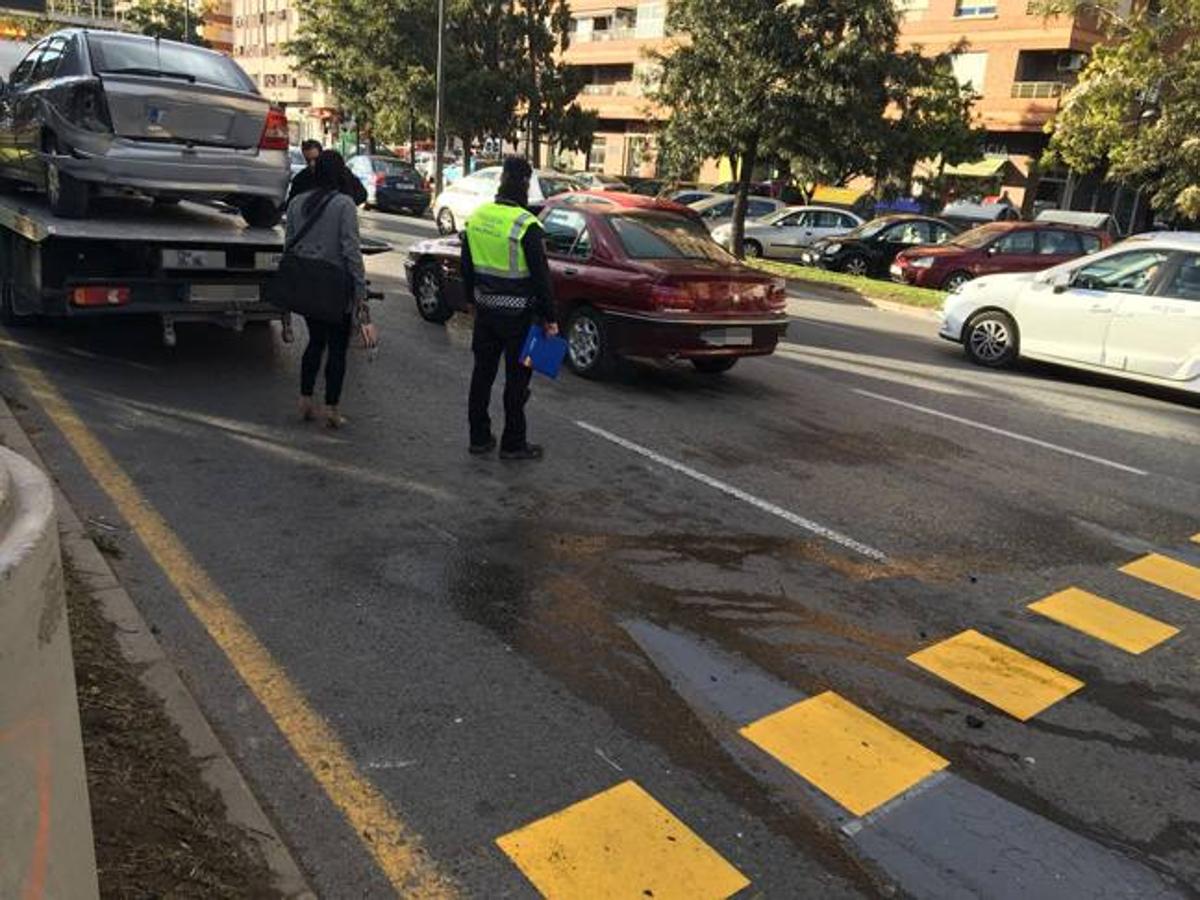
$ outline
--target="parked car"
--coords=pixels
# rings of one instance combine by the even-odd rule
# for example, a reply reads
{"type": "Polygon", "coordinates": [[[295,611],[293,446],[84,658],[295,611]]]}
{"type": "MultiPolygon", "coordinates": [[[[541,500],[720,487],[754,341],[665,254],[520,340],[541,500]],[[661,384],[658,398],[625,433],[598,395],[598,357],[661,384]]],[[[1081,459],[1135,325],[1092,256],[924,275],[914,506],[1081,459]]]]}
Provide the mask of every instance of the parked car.
{"type": "MultiPolygon", "coordinates": [[[[744,252],[747,257],[798,258],[805,248],[818,240],[843,234],[862,224],[863,220],[853,213],[827,207],[809,206],[786,207],[759,219],[745,222],[744,252]]],[[[731,244],[732,224],[724,224],[712,230],[713,239],[729,250],[731,244]]]]}
{"type": "Polygon", "coordinates": [[[1106,233],[1064,225],[1018,222],[1001,222],[975,228],[956,236],[946,244],[908,249],[898,253],[890,270],[893,279],[917,286],[950,291],[979,276],[998,273],[1039,271],[1098,250],[1112,243],[1106,233]]]}
{"type": "Polygon", "coordinates": [[[1007,366],[1024,356],[1165,386],[1200,395],[1200,232],[1162,232],[1137,235],[1100,252],[1040,272],[990,275],[964,284],[944,302],[939,335],[962,345],[968,357],[982,366],[1007,366]]]}
{"type": "Polygon", "coordinates": [[[1035,221],[1042,222],[1074,225],[1080,227],[1105,231],[1113,241],[1120,240],[1122,235],[1120,227],[1114,216],[1108,213],[1044,208],[1036,214],[1035,221]]]}
{"type": "Polygon", "coordinates": [[[351,158],[347,164],[352,174],[358,178],[367,192],[366,206],[384,211],[395,210],[406,210],[417,216],[422,216],[429,207],[431,194],[426,181],[414,165],[392,156],[376,155],[359,155],[351,158]]]}
{"type": "Polygon", "coordinates": [[[714,191],[697,188],[685,188],[683,189],[668,191],[659,197],[684,205],[688,205],[716,197],[721,195],[714,191]]]}
{"type": "MultiPolygon", "coordinates": [[[[474,210],[485,203],[493,200],[499,186],[502,166],[496,166],[482,169],[445,188],[433,203],[435,220],[440,234],[452,234],[461,228],[474,210]]],[[[529,201],[532,209],[538,212],[547,199],[569,191],[582,190],[582,185],[571,177],[552,170],[536,170],[530,184],[529,201]]]]}
{"type": "Polygon", "coordinates": [[[1021,217],[1019,211],[1007,203],[994,202],[990,203],[978,203],[967,201],[957,201],[946,205],[938,215],[941,220],[946,221],[964,230],[988,223],[1014,221],[1019,221],[1021,217]]]}
{"type": "MultiPolygon", "coordinates": [[[[728,195],[720,195],[690,205],[697,211],[710,231],[727,223],[732,219],[735,197],[728,195]]],[[[781,201],[770,198],[748,196],[745,218],[747,222],[760,219],[785,207],[781,201]]]]}
{"type": "Polygon", "coordinates": [[[289,147],[288,154],[290,173],[290,178],[292,179],[307,167],[307,162],[300,148],[296,147],[289,147]]]}
{"type": "Polygon", "coordinates": [[[900,251],[915,246],[945,243],[958,233],[958,229],[942,220],[922,216],[894,215],[876,218],[838,237],[824,238],[813,243],[810,248],[801,254],[801,261],[807,264],[854,275],[883,277],[888,275],[891,264],[900,251]]]}
{"type": "MultiPolygon", "coordinates": [[[[740,357],[771,354],[787,327],[785,282],[741,264],[712,241],[698,222],[670,211],[606,206],[567,206],[555,202],[541,213],[560,320],[569,345],[567,363],[583,376],[602,376],[618,357],[689,359],[700,372],[715,373],[731,369],[740,357]]],[[[412,246],[405,266],[420,315],[429,321],[442,322],[466,306],[459,274],[459,237],[430,239],[412,246]]]]}
{"type": "Polygon", "coordinates": [[[616,192],[585,190],[560,194],[546,201],[546,205],[553,205],[595,207],[599,206],[646,209],[659,209],[677,213],[700,221],[699,214],[689,207],[673,201],[625,192],[616,192]]]}
{"type": "MultiPolygon", "coordinates": [[[[774,196],[773,186],[771,182],[751,182],[748,189],[750,196],[770,197],[774,196]]],[[[715,185],[712,189],[713,193],[728,194],[735,194],[739,187],[739,182],[735,180],[715,185]]]]}
{"type": "Polygon", "coordinates": [[[44,189],[56,216],[86,218],[92,196],[102,189],[137,192],[168,203],[182,199],[221,200],[239,209],[249,225],[267,227],[277,224],[290,178],[287,116],[259,94],[252,80],[227,56],[198,47],[140,35],[70,28],[50,34],[29,51],[0,90],[0,177],[44,189]]]}
{"type": "Polygon", "coordinates": [[[601,173],[585,172],[575,172],[570,176],[582,185],[585,189],[618,192],[630,190],[630,186],[617,177],[601,173]]]}

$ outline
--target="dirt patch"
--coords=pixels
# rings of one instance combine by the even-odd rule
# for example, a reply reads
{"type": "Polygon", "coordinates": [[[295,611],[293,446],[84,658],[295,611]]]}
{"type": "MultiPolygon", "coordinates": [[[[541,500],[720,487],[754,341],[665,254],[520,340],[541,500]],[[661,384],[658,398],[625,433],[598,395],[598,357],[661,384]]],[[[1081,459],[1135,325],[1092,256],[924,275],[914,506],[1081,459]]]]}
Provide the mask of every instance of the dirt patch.
{"type": "Polygon", "coordinates": [[[66,577],[68,604],[101,896],[126,900],[157,898],[281,898],[271,886],[271,875],[250,837],[226,820],[222,798],[202,780],[200,766],[160,702],[139,680],[139,669],[123,658],[113,628],[70,570],[66,577]]]}

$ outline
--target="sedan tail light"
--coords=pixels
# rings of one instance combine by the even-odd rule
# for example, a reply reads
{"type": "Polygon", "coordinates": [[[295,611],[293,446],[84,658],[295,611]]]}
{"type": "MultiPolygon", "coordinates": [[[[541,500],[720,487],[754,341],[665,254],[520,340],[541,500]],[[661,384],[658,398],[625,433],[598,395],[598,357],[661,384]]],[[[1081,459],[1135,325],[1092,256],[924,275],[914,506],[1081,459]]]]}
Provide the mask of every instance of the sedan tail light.
{"type": "Polygon", "coordinates": [[[386,181],[386,174],[382,172],[377,172],[373,174],[373,181],[376,187],[383,187],[386,181]]]}
{"type": "Polygon", "coordinates": [[[691,293],[685,288],[678,285],[666,284],[656,284],[651,289],[651,301],[654,307],[661,311],[684,311],[691,312],[694,308],[694,299],[691,293]]]}
{"type": "Polygon", "coordinates": [[[69,117],[73,123],[89,131],[111,133],[113,128],[107,100],[102,84],[98,81],[80,83],[75,90],[69,106],[69,117]]]}
{"type": "Polygon", "coordinates": [[[260,142],[259,148],[265,150],[289,150],[289,131],[286,113],[278,107],[270,107],[260,142]]]}

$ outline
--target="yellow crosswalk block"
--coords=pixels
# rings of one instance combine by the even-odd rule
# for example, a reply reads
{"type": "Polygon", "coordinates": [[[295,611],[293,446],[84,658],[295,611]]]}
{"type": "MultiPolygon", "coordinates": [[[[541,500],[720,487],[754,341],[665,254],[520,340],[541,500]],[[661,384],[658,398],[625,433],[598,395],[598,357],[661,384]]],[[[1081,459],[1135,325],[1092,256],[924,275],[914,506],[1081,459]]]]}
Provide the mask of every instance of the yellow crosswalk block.
{"type": "Polygon", "coordinates": [[[1070,588],[1030,604],[1030,609],[1058,622],[1133,654],[1140,654],[1179,633],[1178,628],[1078,588],[1070,588]]]}
{"type": "Polygon", "coordinates": [[[750,881],[633,781],[627,781],[497,839],[497,843],[545,898],[655,898],[661,900],[723,900],[749,885],[750,881]]]}
{"type": "Polygon", "coordinates": [[[910,661],[1022,721],[1027,720],[1084,686],[1083,682],[976,631],[968,630],[909,656],[910,661]]]}
{"type": "Polygon", "coordinates": [[[864,815],[948,765],[946,760],[833,692],[827,692],[795,704],[741,729],[742,735],[790,768],[855,815],[864,815]]]}
{"type": "Polygon", "coordinates": [[[1200,602],[1200,568],[1160,554],[1149,554],[1122,567],[1120,571],[1140,579],[1183,595],[1200,602]]]}

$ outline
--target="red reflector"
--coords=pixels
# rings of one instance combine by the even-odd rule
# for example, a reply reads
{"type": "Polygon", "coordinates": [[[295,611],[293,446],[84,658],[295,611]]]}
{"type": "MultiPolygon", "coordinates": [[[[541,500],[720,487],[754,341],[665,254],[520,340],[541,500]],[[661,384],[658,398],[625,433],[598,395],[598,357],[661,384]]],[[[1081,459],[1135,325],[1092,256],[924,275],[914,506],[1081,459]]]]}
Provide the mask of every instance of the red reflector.
{"type": "Polygon", "coordinates": [[[694,300],[690,292],[684,288],[671,285],[659,284],[651,287],[651,300],[655,307],[660,310],[688,311],[694,309],[694,300]]]}
{"type": "Polygon", "coordinates": [[[130,300],[130,291],[129,287],[104,286],[76,287],[72,293],[72,304],[81,307],[116,306],[127,305],[130,300]]]}
{"type": "Polygon", "coordinates": [[[260,149],[271,150],[289,150],[289,133],[287,115],[282,109],[275,107],[270,107],[260,143],[260,149]]]}

